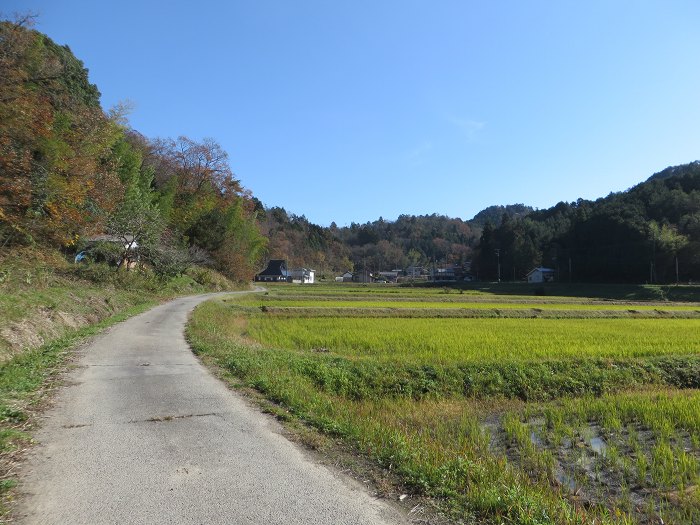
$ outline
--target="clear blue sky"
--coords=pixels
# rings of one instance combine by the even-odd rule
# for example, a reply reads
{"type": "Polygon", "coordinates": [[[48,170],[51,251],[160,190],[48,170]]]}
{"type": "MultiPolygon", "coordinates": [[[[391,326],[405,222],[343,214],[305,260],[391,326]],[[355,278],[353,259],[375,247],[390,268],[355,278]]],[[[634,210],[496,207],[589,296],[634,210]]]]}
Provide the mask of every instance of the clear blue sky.
{"type": "Polygon", "coordinates": [[[231,165],[243,184],[268,206],[281,206],[323,225],[396,218],[400,214],[438,213],[467,219],[488,205],[522,202],[540,208],[579,198],[595,198],[630,187],[663,168],[700,159],[700,2],[667,0],[512,1],[314,0],[184,1],[4,0],[0,5],[3,14],[31,10],[40,13],[37,28],[71,49],[88,67],[106,108],[126,98],[135,103],[131,125],[149,138],[184,135],[197,139],[213,137],[230,153],[231,165]]]}

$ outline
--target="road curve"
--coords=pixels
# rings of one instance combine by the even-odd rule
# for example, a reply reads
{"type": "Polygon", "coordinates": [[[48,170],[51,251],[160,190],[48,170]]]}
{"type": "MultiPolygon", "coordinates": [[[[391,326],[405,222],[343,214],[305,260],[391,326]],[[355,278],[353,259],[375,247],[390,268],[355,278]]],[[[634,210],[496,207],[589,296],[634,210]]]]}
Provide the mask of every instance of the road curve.
{"type": "Polygon", "coordinates": [[[239,525],[270,524],[392,524],[405,522],[399,510],[371,497],[356,483],[310,461],[299,448],[283,438],[275,421],[257,412],[207,372],[190,351],[182,333],[189,312],[208,296],[195,296],[175,300],[114,326],[81,350],[78,365],[69,375],[52,409],[47,412],[35,437],[38,443],[29,456],[20,474],[17,522],[27,524],[234,524],[239,525]]]}

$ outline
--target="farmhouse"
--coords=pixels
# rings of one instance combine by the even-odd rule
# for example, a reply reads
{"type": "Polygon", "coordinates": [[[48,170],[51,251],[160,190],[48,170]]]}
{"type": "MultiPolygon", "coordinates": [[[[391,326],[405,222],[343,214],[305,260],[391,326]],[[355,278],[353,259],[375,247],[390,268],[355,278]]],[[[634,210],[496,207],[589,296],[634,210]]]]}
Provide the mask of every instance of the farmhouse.
{"type": "Polygon", "coordinates": [[[449,282],[456,281],[456,275],[455,268],[451,267],[445,268],[437,268],[432,271],[432,280],[438,282],[449,282]]]}
{"type": "Polygon", "coordinates": [[[139,245],[134,236],[130,235],[117,235],[101,234],[89,237],[85,241],[86,245],[84,249],[77,253],[74,259],[74,263],[86,262],[89,260],[105,260],[109,263],[121,267],[123,263],[126,268],[131,269],[136,268],[139,258],[139,245]],[[118,253],[114,254],[114,258],[110,259],[105,252],[100,253],[98,249],[100,244],[113,246],[118,253]],[[123,260],[124,255],[127,260],[123,260]]]}
{"type": "Polygon", "coordinates": [[[375,277],[372,273],[367,270],[356,271],[352,276],[352,281],[359,283],[371,283],[375,281],[375,277]]]}
{"type": "Polygon", "coordinates": [[[303,268],[299,268],[297,269],[292,269],[288,270],[288,276],[293,283],[306,284],[313,284],[315,281],[315,270],[311,269],[303,268]]]}
{"type": "Polygon", "coordinates": [[[336,282],[352,282],[353,278],[353,276],[352,272],[348,271],[341,275],[342,276],[337,276],[335,279],[336,282]]]}
{"type": "Polygon", "coordinates": [[[285,260],[270,260],[265,270],[255,275],[255,282],[284,282],[288,281],[288,274],[287,265],[285,260]]]}
{"type": "Polygon", "coordinates": [[[382,271],[378,272],[378,279],[391,283],[395,283],[401,273],[401,270],[393,270],[391,271],[382,271]]]}
{"type": "Polygon", "coordinates": [[[541,267],[537,267],[530,271],[527,275],[527,279],[529,283],[534,283],[553,282],[555,279],[555,270],[553,269],[541,267]]]}
{"type": "Polygon", "coordinates": [[[405,273],[407,277],[412,278],[417,278],[422,276],[426,274],[426,270],[421,266],[413,264],[409,266],[405,269],[405,273]]]}

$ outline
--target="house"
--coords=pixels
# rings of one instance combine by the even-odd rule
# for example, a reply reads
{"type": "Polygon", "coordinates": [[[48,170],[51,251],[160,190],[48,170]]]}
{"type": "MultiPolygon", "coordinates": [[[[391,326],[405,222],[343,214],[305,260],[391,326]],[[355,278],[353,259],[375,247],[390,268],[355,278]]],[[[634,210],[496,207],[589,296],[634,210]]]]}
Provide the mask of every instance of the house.
{"type": "Polygon", "coordinates": [[[555,279],[555,270],[553,269],[542,267],[537,267],[530,271],[527,276],[528,283],[536,283],[553,282],[555,279]]]}
{"type": "Polygon", "coordinates": [[[303,268],[296,269],[292,269],[288,270],[288,276],[291,280],[291,282],[301,284],[313,284],[315,281],[315,270],[311,269],[303,268]]]}
{"type": "Polygon", "coordinates": [[[255,282],[287,282],[289,278],[286,261],[284,260],[270,260],[265,270],[255,275],[255,282]]]}
{"type": "Polygon", "coordinates": [[[363,283],[371,283],[375,281],[375,277],[372,273],[367,270],[362,270],[354,273],[352,277],[352,282],[363,283]]]}
{"type": "Polygon", "coordinates": [[[393,270],[391,271],[382,271],[378,272],[378,276],[379,280],[384,281],[388,283],[396,283],[399,276],[402,270],[393,270]]]}
{"type": "MultiPolygon", "coordinates": [[[[341,276],[340,277],[340,282],[352,282],[353,280],[353,273],[349,271],[347,271],[341,276]]],[[[335,279],[338,280],[338,278],[335,279]]]]}
{"type": "Polygon", "coordinates": [[[425,271],[423,267],[418,265],[409,265],[405,270],[405,275],[410,278],[418,278],[425,274],[425,271]]]}
{"type": "Polygon", "coordinates": [[[432,280],[436,282],[452,282],[457,280],[456,272],[454,267],[450,266],[450,267],[441,268],[437,268],[432,271],[432,280]]]}
{"type": "Polygon", "coordinates": [[[435,282],[450,282],[461,281],[466,274],[464,266],[455,264],[451,264],[441,267],[433,268],[430,275],[430,279],[435,282]]]}
{"type": "Polygon", "coordinates": [[[105,262],[120,267],[124,266],[129,269],[133,269],[137,266],[139,259],[139,245],[134,236],[130,235],[117,235],[101,234],[89,237],[85,239],[85,248],[76,254],[74,261],[76,263],[83,263],[88,261],[105,262]],[[111,249],[100,249],[100,245],[113,248],[111,249]]]}

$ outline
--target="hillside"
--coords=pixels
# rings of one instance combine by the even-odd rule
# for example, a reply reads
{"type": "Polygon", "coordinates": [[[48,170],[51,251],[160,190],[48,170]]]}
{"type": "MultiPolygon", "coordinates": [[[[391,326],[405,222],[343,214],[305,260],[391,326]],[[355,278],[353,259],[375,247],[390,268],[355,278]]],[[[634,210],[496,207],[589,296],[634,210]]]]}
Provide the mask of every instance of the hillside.
{"type": "Polygon", "coordinates": [[[526,216],[535,210],[532,207],[521,204],[515,204],[511,205],[494,205],[486,208],[475,215],[469,222],[477,226],[484,227],[488,223],[499,226],[505,216],[511,218],[521,218],[526,216]]]}
{"type": "Polygon", "coordinates": [[[59,249],[70,256],[90,246],[90,257],[127,266],[136,261],[164,278],[180,275],[193,264],[204,264],[220,271],[235,280],[246,281],[252,277],[266,243],[258,230],[251,195],[232,174],[227,154],[213,138],[196,141],[185,137],[148,139],[129,127],[123,106],[105,111],[100,105],[98,88],[89,81],[88,72],[67,46],[59,46],[48,37],[30,28],[30,17],[14,22],[0,21],[0,246],[11,249],[33,246],[59,249]],[[95,236],[112,241],[95,246],[90,243],[95,236]]]}
{"type": "Polygon", "coordinates": [[[10,251],[0,249],[0,364],[56,339],[134,308],[146,307],[175,296],[189,294],[234,289],[234,283],[212,270],[201,268],[191,268],[182,275],[166,280],[145,272],[117,272],[105,265],[73,265],[60,252],[46,249],[21,248],[10,251]]]}
{"type": "Polygon", "coordinates": [[[472,273],[481,280],[497,280],[499,262],[502,280],[522,280],[530,269],[542,265],[554,268],[560,280],[579,282],[659,283],[688,282],[700,277],[700,161],[669,167],[630,189],[592,201],[580,199],[571,203],[561,202],[549,209],[535,210],[522,204],[487,207],[469,221],[434,214],[422,216],[402,215],[396,221],[378,220],[339,228],[333,224],[328,228],[317,226],[280,208],[268,209],[263,230],[270,240],[269,251],[270,257],[288,259],[291,264],[312,266],[327,274],[352,269],[388,270],[412,265],[472,263],[472,273]]]}
{"type": "Polygon", "coordinates": [[[592,201],[582,199],[571,203],[562,202],[550,208],[533,212],[526,217],[507,220],[497,227],[484,228],[475,258],[475,267],[481,278],[495,279],[498,264],[496,249],[500,251],[500,263],[503,274],[519,279],[532,267],[543,265],[555,268],[561,281],[658,283],[687,282],[700,278],[700,163],[694,162],[686,165],[669,168],[628,190],[592,201]]]}

